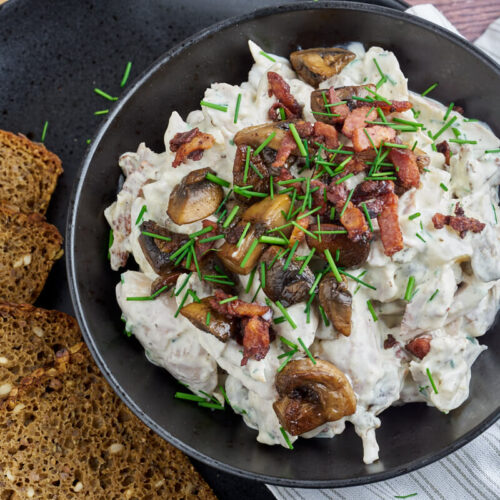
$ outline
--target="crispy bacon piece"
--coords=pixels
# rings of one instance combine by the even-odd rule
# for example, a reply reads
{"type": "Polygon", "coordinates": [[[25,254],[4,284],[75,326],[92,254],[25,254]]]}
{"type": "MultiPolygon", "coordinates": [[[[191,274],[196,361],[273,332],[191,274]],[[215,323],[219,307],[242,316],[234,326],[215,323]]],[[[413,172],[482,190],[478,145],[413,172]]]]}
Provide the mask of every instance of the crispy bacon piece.
{"type": "Polygon", "coordinates": [[[211,298],[210,303],[211,307],[220,313],[229,317],[241,317],[264,316],[268,313],[270,317],[271,310],[268,306],[264,306],[256,303],[249,303],[238,299],[220,305],[220,301],[231,297],[230,295],[221,290],[215,290],[213,299],[211,298]]]}
{"type": "Polygon", "coordinates": [[[459,215],[452,216],[436,213],[432,219],[435,229],[441,229],[446,225],[450,226],[453,229],[458,232],[461,238],[465,237],[467,231],[471,231],[474,233],[479,233],[485,228],[485,224],[474,218],[469,218],[464,216],[463,209],[458,204],[454,212],[459,215]]]}
{"type": "Polygon", "coordinates": [[[445,163],[446,165],[450,165],[451,154],[450,147],[447,141],[443,139],[443,141],[436,145],[436,147],[437,151],[445,156],[445,163]]]}
{"type": "Polygon", "coordinates": [[[297,151],[297,146],[294,138],[291,132],[289,130],[285,135],[280,145],[276,155],[276,158],[272,165],[274,167],[283,167],[291,154],[297,151]]]}
{"type": "Polygon", "coordinates": [[[395,166],[396,174],[403,187],[407,189],[414,187],[417,188],[420,182],[420,173],[418,167],[415,153],[409,149],[391,148],[388,156],[390,160],[395,166]]]}
{"type": "Polygon", "coordinates": [[[355,152],[360,152],[369,149],[373,149],[373,144],[377,149],[381,144],[383,142],[389,142],[394,141],[396,134],[395,130],[385,126],[377,125],[366,128],[359,128],[354,131],[352,137],[353,144],[355,152]],[[371,141],[370,141],[366,134],[369,134],[371,141]]]}
{"type": "Polygon", "coordinates": [[[277,112],[277,107],[282,107],[285,111],[287,118],[300,118],[302,113],[302,107],[296,100],[290,92],[290,87],[280,75],[274,72],[270,71],[267,74],[269,86],[269,96],[274,95],[278,100],[278,106],[273,105],[269,111],[269,115],[271,119],[275,119],[277,112]]]}
{"type": "Polygon", "coordinates": [[[375,100],[377,101],[364,102],[366,101],[357,101],[357,107],[378,107],[386,114],[397,112],[403,112],[408,110],[412,108],[412,104],[408,101],[391,101],[389,105],[386,101],[381,101],[375,100]]]}
{"type": "Polygon", "coordinates": [[[381,238],[384,249],[384,252],[388,257],[403,249],[403,239],[398,220],[398,196],[394,193],[391,192],[383,195],[383,206],[382,211],[378,217],[378,221],[379,225],[381,238]]]}
{"type": "MultiPolygon", "coordinates": [[[[282,181],[291,180],[295,178],[288,169],[284,167],[279,167],[277,175],[274,176],[274,180],[277,182],[282,181]]],[[[300,181],[296,181],[298,182],[291,183],[284,186],[282,187],[293,187],[297,190],[298,194],[302,193],[302,186],[300,181]]]]}
{"type": "Polygon", "coordinates": [[[314,130],[314,126],[312,123],[305,121],[302,120],[300,121],[295,122],[295,127],[300,137],[303,139],[309,138],[313,134],[314,130]]]}
{"type": "Polygon", "coordinates": [[[393,347],[398,343],[397,341],[392,334],[389,334],[385,340],[384,341],[383,345],[384,349],[389,349],[393,347]]]}
{"type": "Polygon", "coordinates": [[[418,337],[412,340],[406,344],[405,348],[414,355],[420,359],[423,359],[428,353],[430,349],[431,345],[430,346],[431,337],[427,335],[423,335],[425,336],[418,337]]]}
{"type": "Polygon", "coordinates": [[[197,161],[201,159],[204,151],[212,147],[215,141],[214,137],[209,134],[200,132],[197,127],[187,132],[177,133],[170,141],[170,150],[177,153],[172,165],[175,168],[188,159],[188,158],[197,161]]]}
{"type": "MultiPolygon", "coordinates": [[[[349,114],[349,108],[347,104],[342,104],[341,105],[333,106],[328,108],[333,114],[337,114],[341,116],[331,118],[331,122],[336,123],[343,123],[349,114]]],[[[327,95],[327,99],[329,104],[334,104],[342,101],[338,95],[333,85],[328,91],[327,95]]]]}
{"type": "Polygon", "coordinates": [[[375,109],[369,110],[365,107],[359,107],[350,112],[346,118],[343,125],[342,129],[342,133],[349,138],[353,138],[354,131],[357,129],[362,129],[367,125],[365,122],[366,120],[370,121],[374,121],[377,117],[377,113],[375,109]]]}
{"type": "Polygon", "coordinates": [[[323,183],[317,179],[313,179],[310,183],[311,188],[318,187],[318,189],[312,193],[313,203],[314,207],[321,206],[321,209],[317,212],[321,215],[324,215],[327,210],[327,203],[325,200],[325,191],[328,187],[323,183]]]}
{"type": "Polygon", "coordinates": [[[357,185],[351,199],[355,204],[374,198],[379,197],[385,194],[389,193],[394,192],[394,182],[390,181],[365,181],[357,185]]]}
{"type": "Polygon", "coordinates": [[[325,145],[326,148],[333,149],[339,146],[338,135],[337,131],[334,126],[318,121],[314,123],[313,138],[315,141],[325,145]]]}
{"type": "MultiPolygon", "coordinates": [[[[302,242],[305,238],[305,233],[297,227],[295,225],[289,238],[289,247],[292,248],[296,241],[302,242]]],[[[299,213],[296,221],[299,226],[307,230],[311,222],[311,218],[309,216],[298,219],[304,212],[299,213]]]]}
{"type": "Polygon", "coordinates": [[[245,366],[250,358],[258,361],[264,359],[268,352],[270,347],[270,341],[269,322],[258,316],[253,316],[242,321],[243,339],[243,349],[244,347],[243,357],[241,361],[241,366],[245,366]]]}
{"type": "Polygon", "coordinates": [[[348,232],[348,238],[354,242],[364,241],[366,242],[372,238],[372,234],[369,230],[365,217],[361,210],[356,207],[350,202],[349,202],[343,214],[340,218],[340,221],[348,232]]]}

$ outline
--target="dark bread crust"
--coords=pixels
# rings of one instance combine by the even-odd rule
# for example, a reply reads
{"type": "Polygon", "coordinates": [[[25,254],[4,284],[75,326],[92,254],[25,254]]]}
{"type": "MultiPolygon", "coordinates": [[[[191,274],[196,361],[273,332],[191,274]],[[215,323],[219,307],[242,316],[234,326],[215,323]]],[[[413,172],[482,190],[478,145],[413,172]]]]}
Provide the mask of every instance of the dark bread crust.
{"type": "Polygon", "coordinates": [[[59,157],[47,150],[43,144],[35,143],[29,140],[23,135],[16,135],[10,132],[0,130],[0,202],[7,202],[16,205],[24,213],[36,212],[41,214],[45,214],[59,176],[63,171],[59,157]]]}
{"type": "MultiPolygon", "coordinates": [[[[23,319],[32,326],[37,325],[47,330],[47,343],[62,346],[54,355],[52,363],[35,365],[30,373],[20,379],[0,405],[0,448],[5,451],[0,455],[0,499],[26,498],[61,499],[89,498],[94,499],[215,499],[213,492],[193,467],[186,456],[159,437],[135,417],[114,393],[98,370],[80,336],[76,321],[63,313],[48,311],[27,305],[0,304],[0,317],[5,319],[0,325],[0,336],[4,335],[7,326],[13,331],[15,323],[23,319]]],[[[10,348],[4,347],[3,355],[17,362],[24,355],[13,344],[10,348]]],[[[31,340],[25,337],[26,347],[31,340]]]]}
{"type": "Polygon", "coordinates": [[[22,303],[32,303],[36,300],[43,288],[49,273],[55,261],[63,255],[62,245],[63,239],[56,227],[46,222],[44,216],[37,213],[25,214],[20,212],[16,207],[5,204],[0,204],[0,247],[3,251],[0,255],[0,300],[22,303]]]}

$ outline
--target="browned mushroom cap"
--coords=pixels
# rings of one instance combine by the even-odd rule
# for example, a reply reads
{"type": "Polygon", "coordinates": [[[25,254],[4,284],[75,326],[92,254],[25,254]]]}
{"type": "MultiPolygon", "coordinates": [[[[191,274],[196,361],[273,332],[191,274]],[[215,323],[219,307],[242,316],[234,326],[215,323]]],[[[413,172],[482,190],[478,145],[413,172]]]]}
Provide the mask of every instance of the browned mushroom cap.
{"type": "Polygon", "coordinates": [[[332,323],[336,330],[345,336],[349,336],[351,332],[352,300],[352,295],[347,287],[347,280],[345,276],[342,276],[343,282],[338,282],[333,273],[328,273],[322,279],[319,285],[319,300],[328,318],[332,323]]]}
{"type": "Polygon", "coordinates": [[[152,221],[144,221],[140,227],[141,233],[138,240],[144,255],[146,259],[153,269],[157,274],[164,275],[171,271],[174,266],[174,262],[170,257],[179,247],[188,241],[188,235],[181,234],[170,231],[152,221]],[[144,232],[165,237],[171,239],[168,241],[143,234],[144,232]]]}
{"type": "Polygon", "coordinates": [[[327,361],[316,359],[316,365],[308,358],[297,360],[291,360],[276,377],[276,387],[279,398],[273,405],[274,410],[283,428],[290,434],[295,436],[309,431],[327,422],[335,421],[354,413],[356,409],[356,398],[353,390],[346,376],[334,365],[327,361]]]}
{"type": "Polygon", "coordinates": [[[346,65],[356,57],[354,53],[344,49],[335,48],[313,48],[294,52],[290,54],[290,60],[294,69],[305,82],[315,87],[321,82],[340,72],[346,65]]]}
{"type": "Polygon", "coordinates": [[[223,342],[227,342],[228,339],[236,333],[236,322],[234,318],[229,318],[214,310],[210,305],[210,299],[214,297],[205,297],[199,302],[194,302],[183,307],[179,312],[190,321],[193,325],[201,330],[211,334],[223,342]],[[210,313],[209,321],[207,326],[207,314],[210,313]]]}
{"type": "MultiPolygon", "coordinates": [[[[335,256],[338,249],[340,251],[337,265],[344,267],[351,267],[358,266],[365,262],[368,256],[370,247],[369,242],[361,241],[354,242],[348,238],[347,234],[321,234],[321,240],[312,238],[310,235],[306,235],[306,240],[309,247],[314,248],[323,256],[324,250],[329,249],[332,256],[335,256]]],[[[344,227],[338,224],[321,224],[321,231],[345,231],[344,227]]],[[[309,231],[314,232],[318,230],[318,225],[311,225],[309,231]]]]}
{"type": "Polygon", "coordinates": [[[223,263],[216,252],[207,252],[203,257],[199,263],[202,274],[208,279],[204,280],[215,289],[221,289],[225,292],[235,296],[235,290],[234,288],[237,282],[236,277],[230,271],[225,268],[223,263]],[[217,276],[214,281],[211,281],[210,277],[214,277],[217,276]]]}
{"type": "MultiPolygon", "coordinates": [[[[259,202],[252,205],[244,212],[241,219],[233,230],[241,234],[249,221],[251,224],[244,238],[239,247],[234,243],[225,242],[219,250],[218,255],[228,269],[237,274],[247,274],[252,270],[265,248],[265,244],[258,243],[252,252],[247,256],[254,241],[260,237],[265,231],[285,224],[285,218],[283,214],[288,212],[291,201],[287,194],[275,195],[274,198],[268,197],[259,202]],[[241,265],[245,258],[245,265],[241,265]]],[[[289,235],[289,228],[284,228],[286,234],[288,230],[289,235]]]]}
{"type": "Polygon", "coordinates": [[[214,174],[213,170],[206,168],[192,171],[184,177],[180,183],[175,186],[170,196],[167,212],[169,216],[175,223],[179,225],[191,223],[205,218],[211,215],[217,208],[225,195],[221,186],[206,179],[207,172],[214,174]]]}
{"type": "MultiPolygon", "coordinates": [[[[249,146],[241,145],[237,147],[233,167],[233,184],[238,186],[251,185],[253,191],[261,193],[267,193],[269,189],[269,170],[260,155],[253,155],[254,149],[249,146]],[[246,178],[245,175],[245,170],[247,151],[248,146],[250,149],[250,158],[246,178]],[[250,163],[252,164],[254,168],[250,167],[250,163]],[[255,168],[259,173],[259,174],[253,169],[255,168]]],[[[249,199],[239,194],[234,195],[238,201],[248,204],[249,199]]]]}
{"type": "Polygon", "coordinates": [[[278,151],[280,145],[289,128],[289,121],[281,121],[283,122],[270,123],[248,127],[237,132],[234,138],[234,141],[237,146],[243,145],[247,145],[257,149],[274,131],[275,135],[266,147],[268,147],[278,151]]]}
{"type": "Polygon", "coordinates": [[[159,277],[154,280],[151,286],[151,295],[153,295],[163,289],[165,289],[160,293],[164,293],[172,288],[176,283],[178,278],[182,273],[182,271],[174,271],[159,277]]]}
{"type": "Polygon", "coordinates": [[[357,86],[347,86],[335,88],[335,91],[340,100],[352,100],[353,97],[358,97],[365,98],[373,96],[367,89],[368,88],[375,92],[376,88],[375,84],[368,83],[368,84],[357,86]]]}
{"type": "Polygon", "coordinates": [[[275,258],[279,252],[283,253],[283,248],[276,246],[270,246],[263,254],[260,261],[265,263],[266,267],[265,278],[265,286],[263,283],[263,289],[267,296],[274,302],[279,300],[283,306],[287,307],[305,300],[308,296],[309,291],[315,279],[314,275],[310,269],[306,267],[303,273],[299,274],[301,266],[292,260],[285,271],[286,257],[275,258]],[[274,261],[273,265],[269,268],[270,264],[274,261]]]}

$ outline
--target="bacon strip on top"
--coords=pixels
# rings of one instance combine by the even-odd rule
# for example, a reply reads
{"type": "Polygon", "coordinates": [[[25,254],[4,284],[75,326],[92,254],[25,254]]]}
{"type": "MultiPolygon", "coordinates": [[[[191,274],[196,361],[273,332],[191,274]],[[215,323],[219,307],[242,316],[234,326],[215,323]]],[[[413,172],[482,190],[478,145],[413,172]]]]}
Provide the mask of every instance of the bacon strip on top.
{"type": "Polygon", "coordinates": [[[372,234],[369,230],[365,217],[361,210],[356,207],[350,201],[340,219],[340,221],[348,232],[348,238],[354,242],[363,241],[367,241],[372,238],[372,234]]]}
{"type": "Polygon", "coordinates": [[[200,132],[197,127],[189,131],[182,133],[177,133],[169,142],[171,151],[176,153],[176,155],[172,165],[175,168],[188,159],[191,159],[197,161],[201,159],[203,155],[203,151],[212,147],[215,142],[214,137],[210,134],[200,132]]]}
{"type": "Polygon", "coordinates": [[[327,149],[332,149],[337,148],[339,144],[337,131],[334,126],[318,121],[314,123],[313,134],[313,139],[314,141],[325,145],[327,149]]]}
{"type": "Polygon", "coordinates": [[[388,156],[390,160],[395,166],[396,174],[402,186],[407,189],[414,187],[417,188],[420,182],[420,174],[415,153],[409,149],[391,148],[388,156]]]}
{"type": "Polygon", "coordinates": [[[373,145],[377,148],[384,142],[392,142],[396,137],[396,131],[388,127],[379,125],[375,125],[367,128],[357,128],[352,135],[353,147],[356,152],[360,152],[369,149],[373,149],[373,145]],[[371,142],[367,135],[367,134],[371,137],[371,142]]]}
{"type": "MultiPolygon", "coordinates": [[[[338,104],[340,105],[328,107],[328,110],[333,114],[340,115],[329,118],[332,123],[343,123],[349,114],[349,107],[345,104],[338,104]]],[[[329,104],[334,104],[338,103],[342,101],[335,90],[333,86],[328,89],[327,95],[327,100],[329,104]]]]}
{"type": "Polygon", "coordinates": [[[377,117],[377,112],[373,109],[368,109],[368,111],[366,107],[359,107],[350,112],[346,118],[343,125],[342,129],[342,133],[347,137],[352,138],[355,130],[364,128],[364,126],[370,126],[364,122],[368,121],[374,121],[377,117]]]}
{"type": "Polygon", "coordinates": [[[277,73],[270,71],[267,74],[269,86],[269,96],[274,95],[278,100],[278,106],[273,105],[269,111],[269,117],[274,120],[278,117],[279,119],[279,113],[276,108],[282,107],[283,108],[288,119],[295,118],[300,118],[302,113],[302,107],[293,96],[290,91],[290,87],[282,77],[277,73]]]}
{"type": "Polygon", "coordinates": [[[390,256],[403,249],[403,239],[398,220],[398,198],[396,194],[392,192],[383,195],[383,206],[382,211],[378,217],[381,238],[385,254],[390,256]]]}

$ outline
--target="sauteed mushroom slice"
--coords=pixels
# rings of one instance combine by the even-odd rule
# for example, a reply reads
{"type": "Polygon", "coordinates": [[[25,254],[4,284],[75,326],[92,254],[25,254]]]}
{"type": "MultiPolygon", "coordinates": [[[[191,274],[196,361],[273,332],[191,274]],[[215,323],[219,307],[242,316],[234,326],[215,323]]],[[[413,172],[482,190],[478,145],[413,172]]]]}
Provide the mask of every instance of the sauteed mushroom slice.
{"type": "Polygon", "coordinates": [[[283,249],[278,246],[270,246],[263,254],[260,261],[266,264],[264,293],[274,302],[278,300],[286,307],[304,301],[308,296],[309,291],[314,282],[315,276],[307,266],[302,274],[299,274],[301,265],[292,260],[285,270],[286,257],[275,258],[280,252],[283,253],[283,249]],[[269,267],[272,262],[272,267],[269,267]]]}
{"type": "Polygon", "coordinates": [[[247,274],[252,270],[265,248],[264,243],[255,243],[262,234],[268,230],[285,224],[285,218],[283,213],[288,213],[291,201],[287,194],[275,195],[274,198],[268,197],[259,202],[252,205],[244,212],[241,219],[233,230],[242,234],[249,222],[250,224],[249,228],[239,247],[234,243],[225,242],[220,249],[218,255],[228,269],[237,274],[247,274]]]}
{"type": "Polygon", "coordinates": [[[352,296],[347,287],[347,279],[342,275],[343,280],[340,284],[331,272],[324,276],[319,285],[319,300],[328,318],[332,323],[336,330],[345,336],[349,336],[351,332],[352,300],[352,296]]]}
{"type": "Polygon", "coordinates": [[[286,134],[289,128],[289,122],[285,121],[280,121],[282,122],[270,123],[248,127],[238,131],[234,137],[234,142],[236,146],[245,145],[251,146],[253,148],[257,148],[274,132],[274,136],[267,146],[275,150],[278,150],[280,145],[286,134]]]}
{"type": "MultiPolygon", "coordinates": [[[[365,262],[368,256],[370,247],[369,242],[361,240],[356,242],[349,239],[347,233],[332,234],[322,233],[320,241],[306,234],[306,240],[309,247],[314,248],[323,255],[325,250],[329,249],[332,256],[336,256],[337,250],[339,250],[339,258],[336,265],[343,267],[351,267],[358,266],[365,262]]],[[[344,227],[339,225],[326,223],[321,225],[321,231],[345,231],[344,227]]],[[[311,225],[308,230],[313,233],[318,230],[318,225],[311,225]]]]}
{"type": "Polygon", "coordinates": [[[221,289],[225,292],[234,295],[235,287],[238,281],[234,274],[225,268],[223,263],[216,252],[208,252],[202,259],[199,264],[201,269],[202,274],[206,277],[205,281],[212,285],[214,289],[221,289]]]}
{"type": "Polygon", "coordinates": [[[199,302],[194,302],[183,307],[179,312],[190,321],[193,325],[201,330],[211,334],[223,342],[227,342],[230,337],[235,335],[236,331],[236,320],[233,318],[229,318],[218,312],[211,307],[210,302],[211,297],[205,297],[199,302]],[[209,320],[207,326],[207,319],[208,313],[210,313],[209,320]]]}
{"type": "Polygon", "coordinates": [[[276,377],[276,388],[280,398],[272,405],[282,427],[290,434],[296,436],[312,430],[325,423],[335,421],[354,413],[356,409],[356,398],[353,390],[346,376],[334,365],[327,361],[316,359],[314,365],[309,358],[290,361],[276,377]]]}
{"type": "Polygon", "coordinates": [[[153,269],[157,274],[164,275],[171,271],[175,262],[170,259],[171,255],[182,245],[188,241],[189,237],[186,235],[173,232],[159,225],[152,221],[146,221],[141,224],[140,229],[141,233],[139,237],[139,243],[146,259],[153,269]],[[143,233],[158,235],[169,239],[156,238],[143,233]]]}
{"type": "Polygon", "coordinates": [[[305,82],[316,87],[323,81],[338,73],[351,61],[356,57],[354,53],[344,49],[334,47],[332,48],[313,48],[294,52],[290,54],[290,60],[294,69],[305,82]]]}
{"type": "Polygon", "coordinates": [[[191,223],[205,218],[211,215],[217,208],[220,204],[224,196],[223,187],[205,178],[208,173],[216,174],[209,168],[203,168],[191,172],[184,177],[180,183],[175,186],[170,196],[167,212],[172,221],[179,225],[191,223]]]}
{"type": "Polygon", "coordinates": [[[162,276],[160,276],[154,280],[151,286],[151,295],[153,295],[163,289],[165,289],[160,293],[164,293],[171,289],[176,283],[178,278],[182,273],[182,271],[174,271],[162,276]]]}

